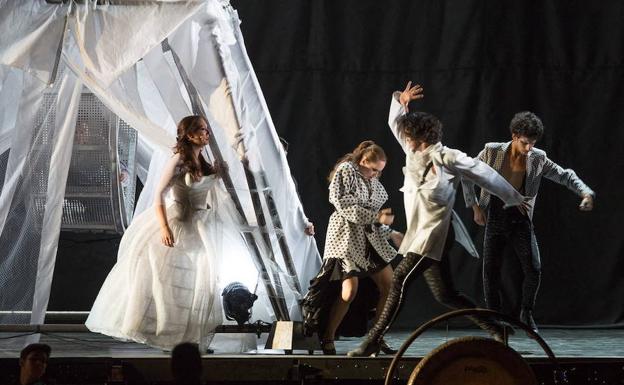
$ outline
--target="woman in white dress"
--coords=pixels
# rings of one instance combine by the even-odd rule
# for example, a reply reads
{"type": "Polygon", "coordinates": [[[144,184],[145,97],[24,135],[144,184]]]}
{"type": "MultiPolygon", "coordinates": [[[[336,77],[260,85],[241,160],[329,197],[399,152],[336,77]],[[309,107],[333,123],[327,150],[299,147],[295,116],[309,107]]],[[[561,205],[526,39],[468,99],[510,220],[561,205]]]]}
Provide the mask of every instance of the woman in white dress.
{"type": "Polygon", "coordinates": [[[212,340],[215,327],[222,323],[222,310],[217,286],[218,258],[221,254],[221,232],[224,227],[223,206],[228,197],[219,186],[219,167],[213,167],[200,154],[209,141],[208,123],[201,116],[187,116],[178,125],[174,154],[165,167],[156,194],[153,210],[147,210],[134,218],[121,240],[117,261],[100,290],[86,323],[89,330],[125,340],[131,340],[167,350],[184,341],[197,343],[204,352],[212,340]],[[165,203],[165,195],[170,192],[172,199],[165,203]]]}

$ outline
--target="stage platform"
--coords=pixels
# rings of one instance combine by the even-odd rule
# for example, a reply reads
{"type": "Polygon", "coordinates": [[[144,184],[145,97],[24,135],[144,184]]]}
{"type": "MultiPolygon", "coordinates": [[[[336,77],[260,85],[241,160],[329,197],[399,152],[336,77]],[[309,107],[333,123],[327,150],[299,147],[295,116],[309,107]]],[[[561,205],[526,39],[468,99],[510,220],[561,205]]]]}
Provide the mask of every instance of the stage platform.
{"type": "MultiPolygon", "coordinates": [[[[345,338],[336,342],[338,356],[325,356],[320,352],[310,355],[303,351],[288,355],[281,351],[262,349],[268,334],[262,334],[260,338],[250,333],[243,339],[250,350],[242,354],[229,354],[222,348],[234,339],[240,340],[240,336],[225,333],[216,335],[214,343],[215,354],[204,354],[204,379],[212,384],[381,384],[392,357],[383,355],[376,358],[348,358],[345,353],[359,344],[359,338],[345,338]]],[[[109,384],[113,383],[166,384],[170,380],[168,352],[133,343],[121,342],[95,333],[49,333],[41,336],[41,341],[50,344],[53,350],[48,376],[50,384],[109,384]]],[[[567,373],[568,384],[624,384],[624,329],[542,329],[541,334],[553,351],[567,373]]],[[[397,383],[404,383],[418,361],[436,347],[453,338],[472,335],[485,336],[481,331],[473,329],[463,330],[446,330],[434,329],[420,336],[410,348],[399,366],[397,383]]],[[[510,346],[520,353],[533,369],[541,384],[555,384],[552,374],[552,366],[539,345],[518,331],[510,340],[510,346]]],[[[10,333],[0,333],[0,371],[3,384],[11,380],[17,369],[17,358],[25,340],[10,333]]],[[[397,349],[410,333],[406,331],[389,333],[386,340],[397,349]]]]}

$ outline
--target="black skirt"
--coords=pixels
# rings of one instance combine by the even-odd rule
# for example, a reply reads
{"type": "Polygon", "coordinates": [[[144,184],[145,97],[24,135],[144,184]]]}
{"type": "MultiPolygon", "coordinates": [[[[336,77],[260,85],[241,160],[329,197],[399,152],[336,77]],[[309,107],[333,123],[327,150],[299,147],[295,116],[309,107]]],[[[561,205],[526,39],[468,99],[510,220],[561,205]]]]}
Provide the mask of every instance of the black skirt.
{"type": "Polygon", "coordinates": [[[323,336],[331,307],[340,295],[343,280],[354,276],[359,278],[357,295],[351,304],[348,311],[337,330],[336,336],[363,336],[368,331],[368,321],[374,318],[379,295],[378,290],[370,275],[382,270],[388,263],[376,253],[371,245],[367,244],[367,256],[371,266],[365,271],[345,271],[341,258],[330,258],[324,259],[319,272],[316,277],[311,280],[308,292],[302,301],[302,306],[304,329],[305,333],[310,336],[315,333],[319,336],[323,336]]]}

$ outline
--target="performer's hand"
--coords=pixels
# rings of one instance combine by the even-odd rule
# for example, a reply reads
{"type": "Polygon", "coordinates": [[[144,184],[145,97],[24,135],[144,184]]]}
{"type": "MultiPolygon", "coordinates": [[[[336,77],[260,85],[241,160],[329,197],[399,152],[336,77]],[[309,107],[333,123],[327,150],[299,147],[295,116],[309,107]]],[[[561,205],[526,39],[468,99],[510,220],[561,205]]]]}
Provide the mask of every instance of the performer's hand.
{"type": "Polygon", "coordinates": [[[169,226],[164,226],[162,227],[161,228],[161,241],[165,246],[172,247],[174,246],[174,239],[173,234],[169,226]]]}
{"type": "Polygon", "coordinates": [[[222,178],[228,173],[229,169],[229,165],[224,161],[215,161],[213,165],[214,169],[215,172],[218,177],[222,178]]]}
{"type": "Polygon", "coordinates": [[[404,234],[400,232],[396,231],[394,231],[390,234],[390,238],[397,248],[400,248],[402,242],[404,237],[404,234]]]}
{"type": "Polygon", "coordinates": [[[310,222],[309,221],[304,230],[304,233],[309,236],[311,236],[315,235],[315,229],[313,223],[310,222]]]}
{"type": "Polygon", "coordinates": [[[379,211],[377,217],[377,222],[383,224],[390,226],[393,222],[394,218],[391,208],[386,208],[379,211]]]}
{"type": "Polygon", "coordinates": [[[419,85],[412,86],[412,82],[410,80],[406,86],[404,90],[400,93],[399,100],[400,104],[404,106],[406,113],[409,112],[408,105],[412,100],[416,100],[424,97],[423,88],[419,85]]]}
{"type": "Polygon", "coordinates": [[[481,207],[477,204],[476,204],[472,206],[473,210],[474,218],[475,223],[476,223],[480,226],[485,226],[487,218],[485,213],[481,207]]]}
{"type": "Polygon", "coordinates": [[[526,216],[528,216],[532,208],[532,206],[530,202],[531,197],[525,197],[524,201],[518,206],[516,206],[521,213],[526,216]]]}
{"type": "Polygon", "coordinates": [[[593,209],[594,203],[593,197],[590,195],[584,195],[582,200],[578,208],[582,211],[590,211],[593,209]]]}

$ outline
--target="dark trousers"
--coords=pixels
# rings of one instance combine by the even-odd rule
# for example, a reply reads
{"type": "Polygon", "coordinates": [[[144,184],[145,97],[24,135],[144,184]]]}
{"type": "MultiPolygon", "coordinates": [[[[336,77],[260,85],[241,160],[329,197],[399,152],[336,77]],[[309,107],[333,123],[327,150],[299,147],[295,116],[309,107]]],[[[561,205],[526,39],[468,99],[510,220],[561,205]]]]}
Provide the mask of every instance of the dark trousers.
{"type": "Polygon", "coordinates": [[[532,222],[528,217],[523,215],[514,207],[503,209],[503,204],[498,198],[492,197],[489,209],[485,232],[483,256],[483,282],[486,304],[489,309],[500,311],[501,267],[505,250],[508,245],[511,247],[521,266],[523,273],[521,305],[523,309],[532,310],[534,305],[540,282],[541,272],[541,266],[538,253],[533,251],[533,247],[537,248],[532,222]]]}
{"type": "MultiPolygon", "coordinates": [[[[404,296],[410,284],[416,277],[423,275],[435,299],[440,303],[452,309],[471,308],[476,307],[475,303],[469,298],[455,289],[451,275],[448,255],[455,238],[453,230],[451,225],[440,262],[414,253],[407,253],[394,270],[391,289],[383,309],[376,323],[369,332],[370,340],[380,340],[390,327],[398,314],[404,301],[404,296]]],[[[482,328],[489,331],[494,327],[491,322],[481,317],[468,317],[482,328]]]]}

